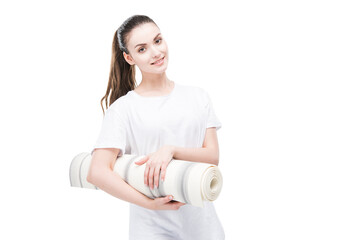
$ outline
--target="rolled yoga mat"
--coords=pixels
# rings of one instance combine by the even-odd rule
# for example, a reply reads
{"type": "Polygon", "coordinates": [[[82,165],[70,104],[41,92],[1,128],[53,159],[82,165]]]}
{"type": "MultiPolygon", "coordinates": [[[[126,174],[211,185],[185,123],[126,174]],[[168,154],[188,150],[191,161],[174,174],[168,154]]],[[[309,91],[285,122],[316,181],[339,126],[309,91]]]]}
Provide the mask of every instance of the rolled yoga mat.
{"type": "MultiPolygon", "coordinates": [[[[146,156],[141,156],[125,154],[116,159],[113,171],[120,175],[122,179],[135,189],[152,199],[159,197],[163,197],[167,195],[171,195],[175,198],[173,200],[199,207],[203,207],[203,201],[215,201],[221,192],[223,180],[221,173],[216,165],[211,164],[172,159],[169,163],[166,169],[166,173],[164,182],[160,181],[158,189],[151,190],[150,187],[144,184],[144,172],[146,167],[146,163],[139,166],[134,163],[146,156]]],[[[70,183],[72,187],[76,187],[94,189],[98,189],[97,187],[86,180],[92,157],[90,153],[84,152],[75,156],[72,161],[70,167],[70,183]]]]}

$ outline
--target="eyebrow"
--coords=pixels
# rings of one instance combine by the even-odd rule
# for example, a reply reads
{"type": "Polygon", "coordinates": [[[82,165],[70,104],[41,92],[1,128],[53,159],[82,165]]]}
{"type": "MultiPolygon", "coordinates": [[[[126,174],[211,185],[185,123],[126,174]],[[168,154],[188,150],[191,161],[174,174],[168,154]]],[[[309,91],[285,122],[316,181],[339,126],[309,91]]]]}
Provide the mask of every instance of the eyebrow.
{"type": "MultiPolygon", "coordinates": [[[[134,48],[138,47],[136,46],[146,45],[146,43],[139,43],[141,44],[137,44],[134,48]]],[[[158,37],[161,33],[158,33],[154,38],[154,40],[158,37]]]]}

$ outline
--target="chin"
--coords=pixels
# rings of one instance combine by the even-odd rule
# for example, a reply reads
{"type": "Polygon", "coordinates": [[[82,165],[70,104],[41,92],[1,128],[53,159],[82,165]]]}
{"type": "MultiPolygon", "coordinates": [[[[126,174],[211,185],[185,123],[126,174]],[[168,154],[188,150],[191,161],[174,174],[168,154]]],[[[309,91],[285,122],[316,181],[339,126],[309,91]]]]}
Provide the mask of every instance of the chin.
{"type": "Polygon", "coordinates": [[[160,67],[156,69],[151,69],[151,72],[156,73],[161,73],[166,71],[168,66],[166,61],[165,63],[164,61],[164,65],[163,65],[160,67]]]}
{"type": "Polygon", "coordinates": [[[156,70],[152,69],[149,69],[145,70],[145,72],[155,74],[159,74],[163,73],[167,70],[167,66],[162,67],[160,70],[160,68],[156,70]]]}
{"type": "Polygon", "coordinates": [[[154,73],[163,73],[167,70],[167,66],[163,68],[162,68],[157,71],[154,71],[154,73]]]}

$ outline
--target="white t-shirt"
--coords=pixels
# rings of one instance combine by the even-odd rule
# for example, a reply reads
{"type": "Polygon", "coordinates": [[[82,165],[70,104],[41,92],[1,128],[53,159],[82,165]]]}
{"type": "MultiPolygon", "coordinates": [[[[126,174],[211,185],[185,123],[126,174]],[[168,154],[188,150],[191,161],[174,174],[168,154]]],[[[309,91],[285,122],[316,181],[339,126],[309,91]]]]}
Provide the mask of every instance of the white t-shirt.
{"type": "MultiPolygon", "coordinates": [[[[116,148],[121,149],[118,156],[122,154],[145,155],[157,151],[162,145],[172,145],[182,147],[199,148],[203,146],[206,128],[212,127],[221,128],[221,123],[215,114],[210,97],[206,91],[199,87],[182,85],[174,82],[174,87],[171,93],[165,96],[146,97],[138,94],[134,91],[130,91],[112,103],[106,111],[98,138],[91,153],[97,148],[116,148]]],[[[196,207],[187,204],[176,210],[152,210],[130,203],[130,225],[129,233],[130,239],[191,239],[222,240],[225,236],[222,226],[217,216],[213,203],[204,201],[204,208],[196,207]]]]}

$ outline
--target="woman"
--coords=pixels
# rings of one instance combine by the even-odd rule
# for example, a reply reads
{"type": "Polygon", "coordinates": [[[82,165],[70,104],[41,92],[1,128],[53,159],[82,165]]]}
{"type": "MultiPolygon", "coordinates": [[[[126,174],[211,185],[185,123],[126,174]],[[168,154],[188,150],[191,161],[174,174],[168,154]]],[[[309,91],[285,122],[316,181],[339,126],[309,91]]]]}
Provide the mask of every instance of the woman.
{"type": "Polygon", "coordinates": [[[146,164],[146,169],[144,175],[144,183],[152,189],[159,186],[159,181],[166,179],[166,168],[172,159],[179,159],[188,161],[209,163],[218,165],[219,154],[216,130],[222,126],[213,110],[211,101],[208,94],[202,88],[182,85],[170,80],[166,75],[166,71],[169,57],[167,45],[156,23],[149,17],[142,15],[134,15],[126,20],[116,32],[113,39],[111,69],[106,95],[101,100],[101,106],[104,99],[108,106],[107,97],[111,100],[105,114],[103,106],[104,117],[100,133],[92,152],[92,160],[87,180],[101,189],[114,196],[130,203],[130,226],[129,233],[130,239],[140,240],[145,239],[213,239],[219,240],[224,239],[224,232],[212,202],[204,202],[204,209],[172,200],[172,196],[168,196],[151,199],[136,190],[121,179],[113,170],[115,160],[123,154],[145,155],[145,157],[137,162],[138,165],[146,164]],[[137,64],[142,74],[142,80],[140,85],[136,87],[135,70],[137,64]]]}

